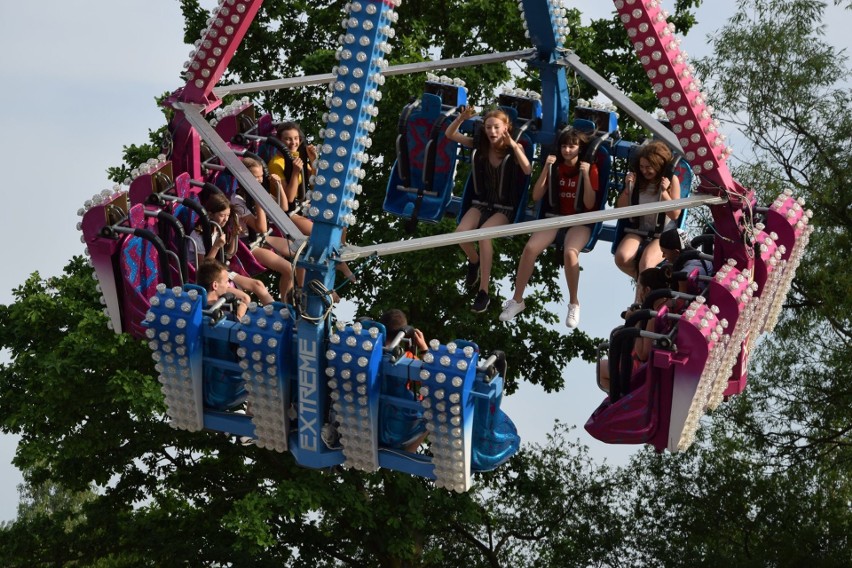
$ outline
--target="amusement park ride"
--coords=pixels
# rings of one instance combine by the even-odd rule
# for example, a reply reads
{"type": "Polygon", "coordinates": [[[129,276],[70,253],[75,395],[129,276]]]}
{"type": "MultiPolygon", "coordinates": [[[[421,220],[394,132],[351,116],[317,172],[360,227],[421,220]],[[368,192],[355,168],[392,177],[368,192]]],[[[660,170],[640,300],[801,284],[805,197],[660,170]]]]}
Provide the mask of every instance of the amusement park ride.
{"type": "MultiPolygon", "coordinates": [[[[771,330],[809,237],[808,215],[795,198],[783,193],[768,207],[756,206],[754,193],[734,181],[725,163],[727,149],[658,0],[615,0],[615,6],[665,112],[664,122],[653,118],[580,61],[563,43],[565,19],[561,0],[522,0],[518,2],[532,46],[530,50],[394,66],[387,63],[400,0],[357,0],[346,4],[338,61],[331,74],[216,87],[262,0],[221,0],[185,66],[186,83],[166,101],[173,109],[171,154],[139,166],[128,186],[99,193],[80,210],[83,237],[113,330],[148,340],[174,428],[218,431],[251,438],[262,449],[292,453],[299,464],[316,469],[338,465],[371,472],[382,467],[433,479],[436,485],[462,492],[470,487],[472,473],[494,469],[518,451],[520,439],[511,420],[500,409],[504,383],[499,356],[484,353],[471,341],[432,342],[422,359],[401,358],[398,336],[376,321],[332,322],[330,294],[337,264],[351,260],[581,224],[596,224],[589,249],[598,238],[616,241],[621,229],[603,222],[701,205],[709,207],[714,221],[713,276],[685,274],[691,293],[670,293],[683,301],[684,311],[644,310],[643,318],[656,318],[656,335],[628,325],[614,329],[608,345],[612,382],[610,393],[585,424],[590,434],[607,443],[651,444],[658,450],[682,451],[690,446],[702,414],[745,388],[749,347],[760,333],[771,330]],[[341,232],[353,223],[385,76],[512,60],[523,61],[540,74],[541,93],[510,91],[498,100],[514,121],[516,137],[532,160],[537,146],[550,146],[560,128],[570,123],[566,67],[575,71],[681,157],[677,172],[688,198],[616,209],[600,208],[568,217],[536,218],[521,213],[511,225],[367,246],[343,245],[341,232]],[[187,258],[186,238],[199,223],[209,244],[211,228],[198,193],[232,175],[297,251],[293,263],[306,272],[297,304],[251,305],[239,322],[223,316],[220,303],[208,306],[204,289],[192,284],[195,260],[187,258]],[[329,84],[328,107],[312,187],[305,187],[305,216],[314,222],[310,236],[304,235],[242,163],[239,156],[279,152],[269,114],[256,119],[254,106],[245,98],[221,108],[221,96],[323,83],[329,84]],[[628,361],[634,338],[649,335],[655,343],[647,364],[634,371],[628,361]],[[408,452],[404,447],[427,434],[427,453],[408,452]]],[[[462,197],[453,194],[456,161],[470,159],[443,132],[467,97],[462,83],[429,75],[422,98],[403,109],[397,156],[388,186],[384,210],[411,220],[431,222],[466,209],[477,190],[469,178],[462,197]]],[[[612,167],[615,159],[626,161],[635,145],[619,138],[616,112],[575,105],[572,124],[594,133],[593,158],[612,185],[620,186],[625,172],[612,167]]],[[[475,131],[479,117],[465,122],[464,131],[475,131]]],[[[529,179],[511,179],[525,190],[529,179]]]]}

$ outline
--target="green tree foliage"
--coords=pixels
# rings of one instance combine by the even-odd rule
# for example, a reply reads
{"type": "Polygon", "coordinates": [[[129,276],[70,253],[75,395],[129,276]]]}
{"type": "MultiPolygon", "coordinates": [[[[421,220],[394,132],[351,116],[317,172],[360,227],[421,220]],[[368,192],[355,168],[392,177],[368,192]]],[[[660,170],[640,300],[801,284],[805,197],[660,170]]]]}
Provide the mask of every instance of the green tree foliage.
{"type": "Polygon", "coordinates": [[[630,481],[623,499],[631,528],[624,536],[619,548],[631,558],[631,565],[699,567],[726,566],[798,566],[807,565],[840,567],[848,565],[852,548],[849,537],[850,520],[848,482],[839,471],[822,471],[813,464],[803,462],[780,467],[771,466],[755,447],[753,437],[732,435],[725,421],[716,420],[704,444],[684,454],[658,456],[647,452],[641,452],[622,476],[630,481]]]}
{"type": "Polygon", "coordinates": [[[803,197],[813,212],[813,233],[806,258],[799,269],[783,320],[758,354],[761,399],[754,402],[765,430],[767,448],[791,459],[808,459],[820,456],[851,466],[849,447],[852,424],[848,410],[852,400],[849,358],[852,335],[852,268],[844,254],[852,244],[852,120],[848,113],[852,99],[849,83],[850,73],[846,54],[825,43],[823,36],[824,3],[802,0],[784,2],[763,0],[751,2],[752,10],[740,13],[718,38],[716,56],[708,65],[715,70],[717,105],[749,128],[742,130],[754,147],[754,158],[736,171],[740,178],[770,197],[787,186],[803,197]],[[748,76],[750,81],[732,80],[748,76]]]}

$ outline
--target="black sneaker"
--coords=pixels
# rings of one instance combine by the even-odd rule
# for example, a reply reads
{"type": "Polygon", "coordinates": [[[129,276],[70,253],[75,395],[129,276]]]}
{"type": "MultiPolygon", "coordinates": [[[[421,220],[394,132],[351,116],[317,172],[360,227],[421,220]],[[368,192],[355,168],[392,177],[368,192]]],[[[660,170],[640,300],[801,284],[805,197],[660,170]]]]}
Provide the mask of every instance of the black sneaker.
{"type": "Polygon", "coordinates": [[[473,291],[478,284],[480,280],[480,271],[479,273],[480,263],[478,262],[475,263],[468,261],[467,271],[464,282],[465,289],[469,291],[473,291]]]}
{"type": "Polygon", "coordinates": [[[490,302],[490,298],[487,292],[481,289],[477,294],[471,309],[475,313],[481,313],[485,311],[488,307],[490,302]]]}

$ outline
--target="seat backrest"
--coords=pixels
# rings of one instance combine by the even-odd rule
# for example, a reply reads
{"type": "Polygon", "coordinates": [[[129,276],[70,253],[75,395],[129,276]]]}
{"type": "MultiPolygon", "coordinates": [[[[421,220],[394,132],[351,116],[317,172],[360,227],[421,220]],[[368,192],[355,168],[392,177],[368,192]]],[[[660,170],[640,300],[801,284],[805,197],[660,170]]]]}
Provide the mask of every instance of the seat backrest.
{"type": "Polygon", "coordinates": [[[456,107],[443,104],[443,98],[437,94],[425,92],[420,100],[405,106],[400,118],[400,132],[397,138],[397,159],[393,166],[383,207],[385,211],[406,218],[414,216],[423,221],[436,222],[443,217],[445,209],[451,198],[459,145],[445,136],[446,128],[456,107]]]}
{"type": "Polygon", "coordinates": [[[398,122],[398,134],[396,140],[397,162],[397,167],[401,182],[405,185],[411,185],[410,164],[411,157],[409,149],[408,138],[409,123],[411,116],[420,106],[420,100],[415,100],[405,106],[402,111],[398,122]]]}
{"type": "MultiPolygon", "coordinates": [[[[194,229],[198,222],[198,214],[192,209],[178,202],[174,204],[173,214],[182,224],[187,235],[194,229]]],[[[182,173],[175,181],[175,192],[176,196],[182,199],[192,199],[198,202],[199,198],[198,196],[201,188],[190,185],[190,178],[188,173],[182,173]]]]}
{"type": "Polygon", "coordinates": [[[273,118],[271,114],[265,113],[258,118],[256,132],[258,136],[267,136],[274,135],[275,127],[273,118]]]}
{"type": "Polygon", "coordinates": [[[228,169],[221,171],[215,176],[214,185],[220,189],[229,199],[235,195],[240,183],[236,178],[228,169]]]}
{"type": "MultiPolygon", "coordinates": [[[[511,203],[514,208],[514,213],[510,222],[520,222],[524,218],[529,194],[530,176],[524,173],[511,155],[507,155],[500,167],[500,178],[498,190],[502,203],[511,203]]],[[[479,142],[479,136],[483,136],[482,129],[484,125],[481,121],[477,121],[474,126],[474,150],[471,154],[472,167],[465,186],[462,203],[457,220],[460,221],[471,205],[474,199],[484,201],[484,162],[478,158],[476,149],[479,142]]],[[[500,107],[503,111],[507,113],[513,125],[513,132],[517,143],[521,145],[529,161],[532,162],[535,150],[535,143],[526,131],[532,121],[521,120],[517,119],[517,109],[509,107],[500,107]]]]}
{"type": "Polygon", "coordinates": [[[238,244],[236,253],[230,260],[229,265],[233,271],[251,277],[266,272],[268,269],[261,264],[254,256],[248,246],[241,239],[238,244]]]}
{"type": "MultiPolygon", "coordinates": [[[[666,168],[665,176],[677,175],[680,185],[680,197],[684,198],[690,195],[694,176],[691,167],[679,154],[675,154],[666,168]]],[[[615,228],[611,250],[614,255],[627,227],[634,227],[638,221],[632,218],[619,219],[615,228]]],[[[655,236],[659,236],[668,222],[666,213],[660,213],[657,217],[657,225],[654,231],[655,236]]],[[[629,169],[634,172],[638,170],[638,157],[635,151],[637,146],[632,149],[628,157],[629,169]]],[[[684,207],[675,223],[679,229],[685,226],[688,210],[684,207]]],[[[637,205],[639,192],[633,192],[631,205],[637,205]]]]}
{"type": "MultiPolygon", "coordinates": [[[[140,236],[130,235],[125,238],[119,253],[119,264],[122,276],[123,301],[122,310],[123,327],[136,337],[144,336],[144,329],[141,324],[149,307],[149,298],[156,294],[156,286],[162,282],[160,256],[158,251],[150,241],[140,236]]],[[[131,227],[135,229],[150,229],[154,226],[144,215],[144,208],[140,203],[130,209],[129,218],[131,227]]]]}
{"type": "MultiPolygon", "coordinates": [[[[598,171],[599,188],[597,192],[593,210],[601,211],[606,208],[608,194],[612,160],[608,147],[605,143],[601,143],[598,147],[595,153],[595,161],[598,171]]],[[[583,252],[588,252],[594,249],[603,226],[603,222],[598,222],[593,225],[589,240],[583,249],[583,252]]]]}

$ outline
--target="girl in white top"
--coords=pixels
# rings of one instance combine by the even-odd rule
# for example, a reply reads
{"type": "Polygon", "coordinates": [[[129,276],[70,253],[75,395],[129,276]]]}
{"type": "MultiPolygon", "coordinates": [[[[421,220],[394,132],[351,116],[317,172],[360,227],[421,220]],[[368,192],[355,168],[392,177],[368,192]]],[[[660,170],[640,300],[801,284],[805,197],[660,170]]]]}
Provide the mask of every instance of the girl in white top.
{"type": "MultiPolygon", "coordinates": [[[[638,192],[638,204],[680,199],[680,182],[674,174],[670,178],[663,176],[666,165],[672,160],[672,153],[666,145],[657,140],[640,147],[638,151],[638,162],[639,176],[630,171],[625,177],[625,189],[618,197],[616,207],[623,207],[634,203],[633,192],[638,192]]],[[[657,232],[657,214],[652,214],[633,219],[635,232],[626,232],[615,251],[615,261],[619,269],[634,279],[646,269],[657,266],[663,259],[657,232]]],[[[670,225],[679,217],[681,209],[666,212],[670,225]]]]}

